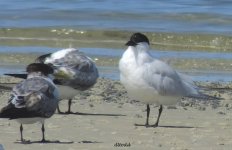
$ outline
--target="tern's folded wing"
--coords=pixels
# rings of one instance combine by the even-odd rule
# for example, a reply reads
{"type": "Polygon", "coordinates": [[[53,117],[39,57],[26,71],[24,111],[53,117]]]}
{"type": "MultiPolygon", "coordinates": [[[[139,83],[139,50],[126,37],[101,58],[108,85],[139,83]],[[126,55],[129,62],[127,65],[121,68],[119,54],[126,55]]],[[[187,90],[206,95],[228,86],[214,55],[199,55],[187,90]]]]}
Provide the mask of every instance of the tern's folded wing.
{"type": "Polygon", "coordinates": [[[193,94],[197,94],[197,90],[193,84],[186,78],[182,77],[179,73],[163,62],[158,60],[154,60],[153,62],[148,64],[143,68],[144,70],[143,78],[147,83],[151,87],[155,89],[158,93],[162,95],[179,96],[185,96],[193,94]]]}

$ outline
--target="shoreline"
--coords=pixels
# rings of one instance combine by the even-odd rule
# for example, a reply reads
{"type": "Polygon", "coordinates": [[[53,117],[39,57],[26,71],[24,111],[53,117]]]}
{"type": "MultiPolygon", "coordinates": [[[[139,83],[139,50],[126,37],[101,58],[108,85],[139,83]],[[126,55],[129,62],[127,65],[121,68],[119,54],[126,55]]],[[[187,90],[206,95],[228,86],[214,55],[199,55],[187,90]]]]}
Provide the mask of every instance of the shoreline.
{"type": "MultiPolygon", "coordinates": [[[[0,28],[0,34],[4,36],[0,36],[0,44],[10,46],[33,46],[31,45],[54,47],[67,47],[71,45],[75,47],[92,47],[116,48],[123,48],[125,39],[128,39],[130,35],[137,31],[129,31],[108,29],[104,30],[100,29],[94,29],[74,28],[68,27],[64,28],[60,27],[46,27],[35,28],[31,27],[25,28],[12,28],[0,28]]],[[[164,50],[176,50],[180,51],[183,50],[194,51],[228,52],[232,52],[231,45],[231,36],[226,34],[216,33],[205,33],[197,32],[199,33],[187,32],[162,32],[156,31],[151,32],[143,31],[151,40],[151,46],[153,49],[164,50]]]]}
{"type": "MultiPolygon", "coordinates": [[[[36,150],[43,149],[107,149],[119,149],[118,145],[126,144],[132,149],[162,149],[160,150],[171,149],[191,150],[198,149],[222,149],[229,150],[232,145],[231,139],[232,125],[232,105],[231,101],[232,89],[232,83],[222,83],[200,82],[196,84],[209,88],[214,88],[214,90],[210,90],[205,93],[212,95],[216,95],[222,99],[218,104],[211,101],[207,102],[200,100],[187,99],[182,99],[177,105],[165,107],[160,122],[160,127],[154,128],[136,127],[133,123],[139,123],[143,124],[145,120],[146,109],[144,104],[129,99],[125,90],[119,81],[112,81],[114,80],[100,78],[94,87],[87,91],[78,93],[74,98],[72,108],[72,112],[78,112],[81,114],[61,115],[57,114],[46,120],[45,127],[46,131],[45,135],[48,140],[54,141],[58,140],[62,143],[54,143],[42,144],[35,142],[41,139],[40,124],[25,125],[24,130],[24,135],[26,139],[30,139],[32,143],[28,144],[23,144],[15,143],[19,138],[19,124],[12,120],[0,119],[0,143],[6,149],[32,149],[36,150]]],[[[10,92],[1,90],[0,100],[0,106],[3,107],[7,102],[10,92]]],[[[18,79],[0,76],[0,83],[16,83],[21,80],[18,79]]],[[[151,105],[151,115],[150,122],[153,123],[157,117],[158,111],[156,105],[151,105]]],[[[67,100],[60,101],[60,107],[63,112],[67,109],[67,100]]]]}
{"type": "MultiPolygon", "coordinates": [[[[183,72],[187,71],[192,72],[197,72],[201,71],[206,72],[214,72],[218,73],[219,72],[223,72],[227,73],[232,72],[231,61],[232,60],[226,59],[206,59],[202,58],[198,59],[194,58],[177,58],[173,57],[175,58],[159,58],[162,60],[166,62],[171,66],[178,70],[182,70],[183,72]]],[[[31,63],[39,56],[43,54],[42,52],[38,53],[28,53],[30,54],[24,53],[16,53],[10,52],[12,53],[5,53],[7,52],[1,53],[0,51],[0,66],[5,67],[10,67],[14,68],[15,66],[17,67],[21,67],[25,66],[30,63],[31,63]]],[[[120,58],[115,56],[109,57],[111,56],[104,56],[98,55],[100,56],[93,55],[89,55],[95,62],[97,66],[102,67],[106,67],[104,66],[111,67],[118,67],[118,63],[120,58]]],[[[80,47],[80,51],[82,51],[81,49],[80,47]]]]}

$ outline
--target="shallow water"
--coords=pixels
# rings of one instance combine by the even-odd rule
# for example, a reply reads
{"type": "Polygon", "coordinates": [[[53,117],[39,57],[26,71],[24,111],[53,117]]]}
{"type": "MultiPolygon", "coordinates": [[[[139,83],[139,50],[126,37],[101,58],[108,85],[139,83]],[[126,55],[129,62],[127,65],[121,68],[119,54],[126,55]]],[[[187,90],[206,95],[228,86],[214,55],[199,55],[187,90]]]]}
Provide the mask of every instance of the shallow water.
{"type": "MultiPolygon", "coordinates": [[[[215,52],[209,52],[189,51],[176,51],[172,50],[168,51],[163,51],[151,49],[150,53],[155,57],[158,58],[175,58],[194,59],[223,59],[228,60],[232,59],[232,53],[224,52],[225,53],[215,52]]],[[[50,53],[60,49],[56,48],[48,47],[35,47],[37,46],[29,47],[31,46],[23,47],[22,47],[2,46],[0,46],[0,53],[6,53],[4,52],[11,53],[25,53],[23,54],[32,53],[39,53],[37,54],[50,53]]],[[[96,56],[115,57],[121,57],[126,48],[125,46],[124,49],[106,48],[79,48],[80,50],[81,51],[88,55],[96,56]]]]}
{"type": "Polygon", "coordinates": [[[0,74],[7,72],[21,72],[26,65],[31,62],[38,55],[69,47],[74,47],[79,49],[91,57],[95,60],[99,68],[101,76],[119,80],[118,61],[125,48],[124,44],[133,32],[143,32],[149,37],[152,49],[151,53],[155,57],[165,61],[178,70],[186,73],[193,77],[194,80],[207,81],[230,81],[232,69],[232,29],[232,2],[225,0],[220,1],[216,0],[197,0],[193,1],[175,0],[159,0],[155,1],[151,0],[143,1],[136,0],[132,1],[116,0],[74,0],[68,1],[48,0],[32,1],[20,0],[22,1],[13,0],[11,1],[1,1],[0,20],[0,74]]]}
{"type": "MultiPolygon", "coordinates": [[[[165,61],[178,70],[192,76],[193,79],[199,81],[230,81],[232,73],[232,62],[231,64],[232,57],[232,53],[224,53],[224,54],[216,52],[206,52],[192,51],[188,52],[172,51],[165,51],[151,50],[151,54],[155,57],[161,59],[165,61]]],[[[57,48],[45,47],[18,47],[0,46],[0,62],[1,67],[0,70],[0,74],[17,72],[18,73],[24,71],[25,66],[30,63],[38,56],[45,53],[49,53],[58,50],[57,48]]],[[[80,50],[89,56],[95,61],[98,66],[100,73],[102,77],[110,78],[115,80],[119,80],[118,62],[120,58],[124,51],[123,49],[105,48],[80,48],[80,50]]]]}

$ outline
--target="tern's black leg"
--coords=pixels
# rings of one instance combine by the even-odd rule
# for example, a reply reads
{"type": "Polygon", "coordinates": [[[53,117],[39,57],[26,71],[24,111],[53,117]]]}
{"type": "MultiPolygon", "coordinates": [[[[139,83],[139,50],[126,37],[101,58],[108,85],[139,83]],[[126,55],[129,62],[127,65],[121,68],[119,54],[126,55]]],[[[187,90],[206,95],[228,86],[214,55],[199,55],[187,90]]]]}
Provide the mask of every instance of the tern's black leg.
{"type": "Polygon", "coordinates": [[[41,132],[42,130],[42,140],[39,142],[44,143],[62,143],[59,141],[53,141],[45,140],[45,130],[44,123],[42,123],[41,132]]]}
{"type": "Polygon", "coordinates": [[[147,106],[147,115],[146,122],[145,126],[149,126],[149,119],[150,111],[150,107],[148,103],[147,106]]]}
{"type": "Polygon", "coordinates": [[[42,129],[41,127],[42,134],[42,138],[41,142],[46,142],[45,137],[45,133],[44,135],[45,132],[44,123],[42,123],[42,129]]]}
{"type": "Polygon", "coordinates": [[[135,126],[141,126],[150,127],[149,122],[150,108],[149,104],[147,104],[147,110],[146,108],[147,114],[147,116],[145,125],[143,124],[135,124],[135,126]]]}
{"type": "Polygon", "coordinates": [[[163,107],[164,106],[160,105],[158,117],[156,122],[153,126],[152,124],[153,127],[158,127],[159,121],[163,108],[163,107]]]}
{"type": "Polygon", "coordinates": [[[24,125],[20,124],[20,134],[21,138],[20,142],[24,144],[28,144],[26,143],[30,142],[30,140],[26,141],[23,137],[23,126],[24,125]]]}
{"type": "Polygon", "coordinates": [[[68,102],[68,111],[64,112],[61,112],[58,104],[57,109],[57,110],[59,114],[71,114],[72,113],[71,110],[72,99],[69,99],[68,102]]]}
{"type": "Polygon", "coordinates": [[[60,114],[62,114],[61,110],[60,112],[59,103],[57,106],[57,112],[60,114]]]}
{"type": "Polygon", "coordinates": [[[158,117],[156,123],[153,125],[149,125],[149,120],[150,108],[148,103],[147,106],[147,113],[146,124],[145,125],[135,124],[135,126],[140,126],[153,127],[158,127],[159,121],[163,108],[163,107],[164,106],[160,105],[158,117]]]}
{"type": "Polygon", "coordinates": [[[71,109],[72,99],[69,99],[68,102],[68,109],[67,113],[70,114],[71,113],[71,109]]]}
{"type": "Polygon", "coordinates": [[[24,141],[23,136],[23,127],[21,123],[20,128],[21,141],[22,143],[24,141]]]}

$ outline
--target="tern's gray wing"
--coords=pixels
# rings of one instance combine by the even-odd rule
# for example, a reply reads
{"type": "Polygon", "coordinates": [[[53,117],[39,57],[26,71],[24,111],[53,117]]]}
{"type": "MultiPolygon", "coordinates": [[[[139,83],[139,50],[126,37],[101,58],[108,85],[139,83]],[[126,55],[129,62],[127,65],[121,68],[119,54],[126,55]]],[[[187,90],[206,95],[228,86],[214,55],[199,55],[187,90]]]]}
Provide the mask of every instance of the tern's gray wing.
{"type": "Polygon", "coordinates": [[[41,117],[49,117],[54,114],[55,111],[58,103],[57,89],[56,88],[53,84],[46,80],[46,79],[38,77],[33,77],[35,78],[30,78],[23,81],[16,85],[13,89],[11,98],[9,101],[9,103],[13,104],[15,108],[24,109],[25,109],[32,112],[36,112],[36,113],[41,115],[41,117]]]}
{"type": "Polygon", "coordinates": [[[149,85],[153,88],[161,95],[180,96],[197,95],[198,93],[197,89],[196,88],[187,78],[183,76],[183,77],[177,72],[169,66],[163,62],[158,60],[154,60],[153,62],[148,64],[144,67],[144,71],[143,80],[149,85]]]}
{"type": "Polygon", "coordinates": [[[52,64],[54,69],[55,69],[55,73],[54,74],[57,80],[58,80],[65,85],[67,85],[71,86],[75,88],[81,88],[92,86],[96,81],[98,77],[98,72],[97,68],[95,64],[90,58],[86,56],[81,52],[77,50],[76,50],[66,53],[63,57],[59,57],[58,59],[53,58],[53,60],[50,59],[50,64],[52,64]]]}

